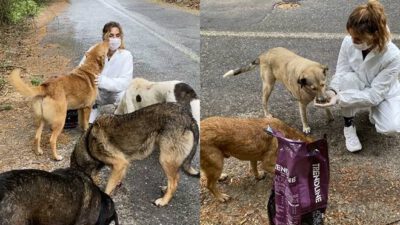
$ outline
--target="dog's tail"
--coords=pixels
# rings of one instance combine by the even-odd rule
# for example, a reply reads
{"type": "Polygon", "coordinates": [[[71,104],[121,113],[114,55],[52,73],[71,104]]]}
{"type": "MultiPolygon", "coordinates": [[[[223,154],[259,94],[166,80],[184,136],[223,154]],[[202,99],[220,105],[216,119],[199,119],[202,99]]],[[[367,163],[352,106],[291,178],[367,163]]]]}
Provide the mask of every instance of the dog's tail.
{"type": "Polygon", "coordinates": [[[192,120],[190,129],[192,132],[194,137],[193,144],[192,148],[189,154],[186,158],[183,163],[183,168],[185,173],[186,172],[188,175],[196,177],[200,177],[200,172],[192,167],[191,164],[194,157],[196,153],[197,148],[199,143],[199,127],[196,120],[193,117],[192,120]]]}
{"type": "Polygon", "coordinates": [[[199,99],[195,98],[197,99],[192,99],[190,102],[190,106],[192,114],[194,118],[197,122],[197,125],[201,124],[200,123],[200,99],[199,99]]]}
{"type": "Polygon", "coordinates": [[[20,74],[21,70],[19,69],[14,69],[11,73],[9,77],[9,81],[12,86],[14,86],[17,91],[21,94],[28,97],[40,96],[44,96],[45,95],[44,88],[43,86],[36,86],[38,87],[31,86],[27,84],[21,79],[20,74]]]}
{"type": "Polygon", "coordinates": [[[250,71],[257,67],[260,63],[260,61],[258,57],[257,59],[256,59],[248,65],[240,68],[234,69],[236,70],[231,70],[224,74],[223,76],[224,78],[226,77],[239,75],[239,74],[250,71]]]}

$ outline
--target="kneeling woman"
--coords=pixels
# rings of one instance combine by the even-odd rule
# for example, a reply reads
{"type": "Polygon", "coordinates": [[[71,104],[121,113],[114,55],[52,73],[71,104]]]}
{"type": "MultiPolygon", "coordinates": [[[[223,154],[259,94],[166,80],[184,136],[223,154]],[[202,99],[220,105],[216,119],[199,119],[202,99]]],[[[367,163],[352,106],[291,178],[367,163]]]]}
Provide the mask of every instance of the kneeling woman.
{"type": "Polygon", "coordinates": [[[345,122],[344,133],[346,141],[346,148],[351,152],[360,151],[362,147],[357,135],[353,120],[357,111],[364,108],[370,108],[370,120],[375,126],[377,132],[385,134],[400,133],[400,86],[398,78],[400,71],[400,51],[390,40],[390,32],[387,25],[387,21],[383,6],[377,0],[371,0],[366,4],[358,6],[351,14],[347,22],[347,30],[350,35],[343,40],[338,59],[336,73],[333,77],[330,86],[330,91],[326,91],[331,98],[330,102],[325,104],[319,104],[315,103],[315,106],[324,107],[328,107],[337,104],[341,107],[342,114],[345,122]]]}

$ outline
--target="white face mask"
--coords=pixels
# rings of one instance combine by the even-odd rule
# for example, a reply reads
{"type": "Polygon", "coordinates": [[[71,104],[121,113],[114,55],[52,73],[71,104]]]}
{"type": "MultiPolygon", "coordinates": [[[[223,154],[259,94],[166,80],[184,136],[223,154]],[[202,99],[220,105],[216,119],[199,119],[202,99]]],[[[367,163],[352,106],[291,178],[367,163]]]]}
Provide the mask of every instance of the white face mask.
{"type": "Polygon", "coordinates": [[[353,43],[354,47],[362,51],[369,50],[367,49],[371,48],[371,45],[368,45],[364,42],[360,44],[357,44],[353,43]]]}
{"type": "Polygon", "coordinates": [[[119,38],[110,38],[109,41],[109,46],[110,50],[114,51],[118,49],[121,45],[121,39],[119,38]]]}

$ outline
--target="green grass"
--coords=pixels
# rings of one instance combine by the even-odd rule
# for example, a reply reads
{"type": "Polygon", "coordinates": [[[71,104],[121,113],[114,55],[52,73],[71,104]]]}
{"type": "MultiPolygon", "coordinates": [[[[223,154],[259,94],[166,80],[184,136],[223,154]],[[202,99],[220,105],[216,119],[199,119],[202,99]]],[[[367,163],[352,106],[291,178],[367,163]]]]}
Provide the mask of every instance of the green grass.
{"type": "Polygon", "coordinates": [[[35,75],[31,77],[31,84],[35,86],[39,86],[43,81],[43,76],[39,75],[35,75]]]}
{"type": "Polygon", "coordinates": [[[2,77],[0,77],[0,89],[6,84],[6,80],[2,77]]]}
{"type": "Polygon", "coordinates": [[[31,17],[37,15],[37,14],[39,10],[39,4],[32,0],[0,0],[0,21],[1,23],[12,24],[17,24],[23,22],[26,18],[31,17]]]}
{"type": "Polygon", "coordinates": [[[6,111],[13,109],[11,105],[9,104],[0,104],[0,111],[1,111],[8,110],[6,111]]]}

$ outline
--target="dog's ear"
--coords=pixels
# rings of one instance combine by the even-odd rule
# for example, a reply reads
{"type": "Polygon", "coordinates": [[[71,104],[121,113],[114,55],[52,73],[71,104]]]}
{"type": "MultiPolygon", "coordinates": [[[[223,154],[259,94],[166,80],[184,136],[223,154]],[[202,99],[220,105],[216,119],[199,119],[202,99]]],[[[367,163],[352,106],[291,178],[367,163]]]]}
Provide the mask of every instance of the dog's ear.
{"type": "Polygon", "coordinates": [[[103,44],[104,47],[109,48],[109,38],[105,38],[107,39],[104,39],[102,44],[103,44]]]}
{"type": "Polygon", "coordinates": [[[321,65],[323,70],[323,73],[326,77],[327,75],[327,71],[328,73],[329,69],[327,65],[321,65]]]}
{"type": "Polygon", "coordinates": [[[154,83],[151,83],[147,85],[146,88],[148,90],[149,90],[153,87],[154,83]]]}
{"type": "Polygon", "coordinates": [[[107,55],[109,50],[109,39],[105,39],[102,44],[103,52],[104,50],[104,55],[107,55]]]}
{"type": "Polygon", "coordinates": [[[307,79],[305,78],[299,78],[297,81],[297,82],[301,87],[302,88],[307,85],[307,79]]]}

